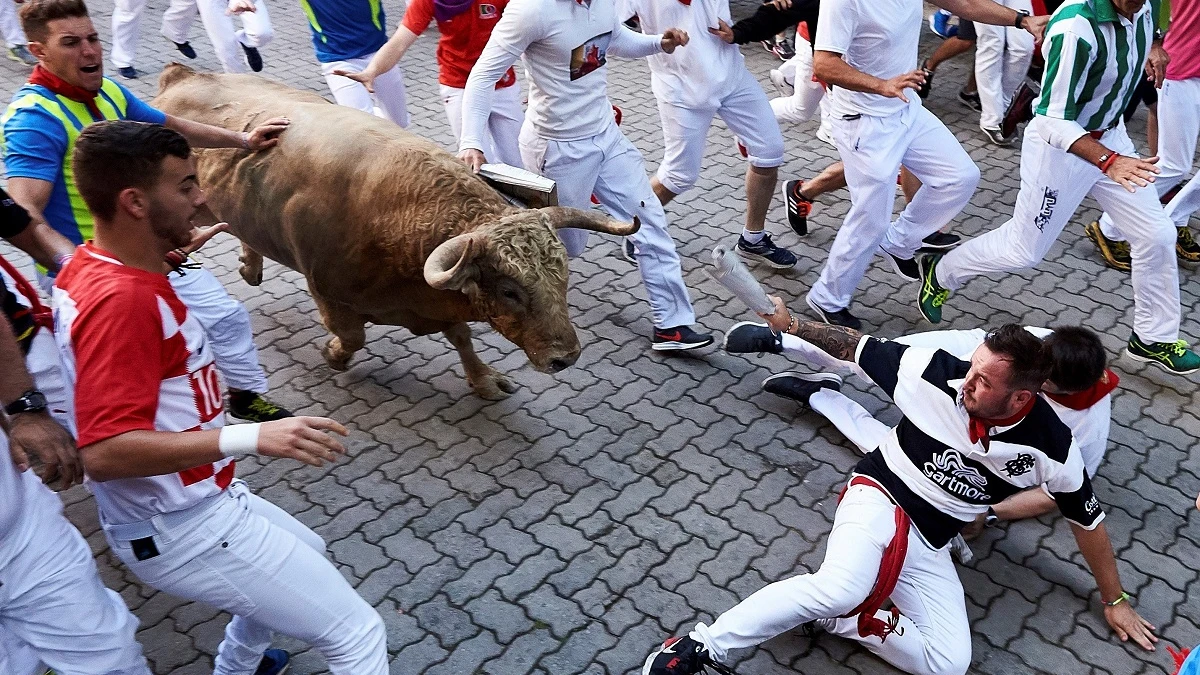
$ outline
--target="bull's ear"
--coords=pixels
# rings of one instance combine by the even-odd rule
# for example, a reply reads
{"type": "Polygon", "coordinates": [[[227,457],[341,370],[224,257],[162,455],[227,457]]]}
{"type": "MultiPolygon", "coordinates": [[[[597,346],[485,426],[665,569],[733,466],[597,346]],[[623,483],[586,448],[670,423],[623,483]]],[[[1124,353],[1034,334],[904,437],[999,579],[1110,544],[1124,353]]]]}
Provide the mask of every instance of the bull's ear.
{"type": "Polygon", "coordinates": [[[473,263],[473,258],[481,248],[472,232],[451,238],[434,249],[425,262],[423,272],[425,280],[430,287],[441,290],[460,290],[469,282],[473,282],[478,273],[478,269],[473,263]]]}
{"type": "Polygon", "coordinates": [[[640,226],[639,219],[635,216],[632,223],[624,223],[610,218],[604,213],[594,209],[581,209],[553,206],[540,209],[555,229],[574,228],[621,236],[628,236],[636,232],[640,226]]]}

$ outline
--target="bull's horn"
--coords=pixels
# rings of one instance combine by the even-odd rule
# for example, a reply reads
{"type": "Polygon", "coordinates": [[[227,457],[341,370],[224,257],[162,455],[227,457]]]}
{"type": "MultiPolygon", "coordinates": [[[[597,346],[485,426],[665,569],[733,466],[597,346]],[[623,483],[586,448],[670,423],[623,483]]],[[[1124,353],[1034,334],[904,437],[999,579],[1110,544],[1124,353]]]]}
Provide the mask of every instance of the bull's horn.
{"type": "Polygon", "coordinates": [[[632,224],[613,220],[603,213],[594,209],[585,210],[566,207],[552,206],[540,210],[547,215],[554,229],[571,228],[588,230],[620,236],[628,236],[638,231],[641,223],[635,215],[632,224]]]}
{"type": "Polygon", "coordinates": [[[474,242],[474,234],[466,233],[454,237],[444,242],[432,251],[424,265],[423,272],[425,280],[430,287],[441,290],[459,290],[469,274],[474,242]]]}

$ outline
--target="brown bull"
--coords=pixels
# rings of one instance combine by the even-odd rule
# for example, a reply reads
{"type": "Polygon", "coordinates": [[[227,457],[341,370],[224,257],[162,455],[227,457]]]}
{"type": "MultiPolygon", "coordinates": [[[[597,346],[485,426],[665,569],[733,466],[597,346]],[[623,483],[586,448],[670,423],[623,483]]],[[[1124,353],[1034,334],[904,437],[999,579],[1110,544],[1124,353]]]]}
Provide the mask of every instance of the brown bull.
{"type": "Polygon", "coordinates": [[[581,349],[566,308],[567,258],[554,229],[570,226],[625,236],[638,226],[613,222],[596,212],[554,207],[528,211],[511,206],[451,154],[387,121],[256,76],[201,74],[175,63],[163,71],[154,105],[170,114],[235,130],[245,130],[268,118],[287,115],[292,121],[276,148],[260,153],[226,149],[197,151],[198,176],[212,210],[243,243],[241,275],[252,286],[261,283],[264,255],[303,274],[326,327],[333,335],[321,351],[330,368],[344,370],[365,341],[364,323],[403,326],[419,336],[441,331],[458,351],[469,383],[484,398],[502,398],[516,389],[511,381],[478,359],[466,321],[485,321],[524,351],[535,369],[552,373],[574,364],[581,349]]]}

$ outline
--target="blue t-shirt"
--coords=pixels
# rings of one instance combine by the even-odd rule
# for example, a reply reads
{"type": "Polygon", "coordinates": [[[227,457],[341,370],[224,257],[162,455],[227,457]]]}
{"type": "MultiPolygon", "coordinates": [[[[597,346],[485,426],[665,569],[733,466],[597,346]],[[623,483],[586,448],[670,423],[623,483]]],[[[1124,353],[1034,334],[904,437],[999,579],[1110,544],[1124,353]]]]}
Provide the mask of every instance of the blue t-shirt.
{"type": "Polygon", "coordinates": [[[1193,648],[1188,658],[1183,663],[1177,675],[1200,675],[1200,644],[1193,648]]]}
{"type": "MultiPolygon", "coordinates": [[[[83,244],[83,235],[69,196],[63,168],[68,142],[67,132],[59,119],[39,105],[30,105],[13,111],[4,124],[3,131],[5,150],[4,161],[8,176],[37,179],[53,183],[53,188],[44,215],[52,228],[76,244],[83,244]]],[[[104,78],[119,89],[125,95],[126,109],[122,119],[158,124],[166,123],[166,114],[138,99],[131,91],[114,81],[104,78]]],[[[16,91],[13,98],[14,103],[32,92],[53,100],[56,95],[41,85],[27,84],[16,91]]],[[[64,108],[65,113],[78,129],[102,120],[94,118],[80,119],[64,108]]],[[[102,90],[99,95],[117,111],[121,108],[102,90]]]]}
{"type": "Polygon", "coordinates": [[[298,0],[309,22],[318,62],[326,63],[370,56],[387,42],[386,19],[380,0],[298,0]]]}

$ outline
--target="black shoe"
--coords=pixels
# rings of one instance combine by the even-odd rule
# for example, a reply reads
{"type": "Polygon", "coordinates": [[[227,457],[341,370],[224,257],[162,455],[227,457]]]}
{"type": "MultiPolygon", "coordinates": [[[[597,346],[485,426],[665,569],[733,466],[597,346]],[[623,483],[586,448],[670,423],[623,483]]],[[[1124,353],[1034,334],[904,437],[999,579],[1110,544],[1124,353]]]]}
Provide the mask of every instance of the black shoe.
{"type": "Polygon", "coordinates": [[[734,675],[732,670],[714,661],[706,648],[702,643],[685,636],[669,638],[662,646],[648,657],[642,670],[643,675],[696,675],[707,672],[710,667],[714,672],[724,675],[734,675]]]}
{"type": "Polygon", "coordinates": [[[118,68],[118,72],[123,78],[128,79],[138,79],[139,74],[134,67],[130,66],[118,68]]]}
{"type": "Polygon", "coordinates": [[[283,675],[289,670],[290,664],[290,655],[286,651],[279,649],[269,649],[265,651],[259,666],[255,671],[255,675],[283,675]]]}
{"type": "Polygon", "coordinates": [[[184,56],[189,59],[193,59],[197,58],[197,54],[193,47],[189,44],[191,43],[186,41],[182,43],[174,43],[178,51],[184,56]]]}
{"type": "Polygon", "coordinates": [[[822,389],[831,389],[839,392],[843,381],[838,375],[830,373],[803,374],[792,372],[786,372],[770,376],[763,381],[762,388],[765,392],[796,401],[807,406],[811,395],[822,389]]]}
{"type": "Polygon", "coordinates": [[[801,194],[803,180],[790,180],[783,183],[782,190],[787,212],[789,226],[799,236],[804,236],[808,233],[807,218],[813,208],[813,202],[801,194]]]}
{"type": "Polygon", "coordinates": [[[254,47],[249,47],[239,42],[245,54],[245,60],[247,64],[253,72],[261,72],[263,69],[263,61],[258,49],[254,47]]]}
{"type": "Polygon", "coordinates": [[[891,264],[893,271],[899,276],[906,281],[919,281],[921,278],[919,269],[915,259],[904,259],[893,255],[881,248],[880,250],[886,257],[891,264]]]}
{"type": "Polygon", "coordinates": [[[636,247],[632,240],[628,237],[624,237],[622,243],[622,257],[629,262],[636,266],[639,264],[636,256],[636,247]]]}
{"type": "Polygon", "coordinates": [[[626,27],[633,31],[637,32],[641,32],[640,18],[636,14],[623,22],[626,27]]]}
{"type": "Polygon", "coordinates": [[[227,413],[231,416],[246,421],[258,423],[277,420],[292,417],[292,413],[286,409],[272,402],[255,392],[229,390],[227,413]]]}
{"type": "Polygon", "coordinates": [[[764,232],[761,240],[757,243],[753,244],[746,240],[744,236],[740,236],[737,245],[738,254],[742,257],[752,261],[764,263],[775,269],[786,269],[794,267],[797,262],[796,256],[786,249],[775,245],[768,234],[764,232]]]}
{"type": "Polygon", "coordinates": [[[945,252],[956,248],[962,241],[958,235],[942,232],[936,232],[922,239],[922,244],[918,251],[919,253],[938,252],[945,252]]]}
{"type": "Polygon", "coordinates": [[[919,97],[924,100],[927,100],[930,93],[935,73],[935,71],[928,69],[928,59],[921,63],[921,69],[925,76],[925,82],[917,91],[919,97]]]}
{"type": "Polygon", "coordinates": [[[652,339],[652,349],[656,351],[682,351],[700,348],[712,344],[714,340],[710,334],[699,333],[693,330],[688,326],[684,325],[670,328],[655,328],[652,339]]]}
{"type": "Polygon", "coordinates": [[[765,324],[744,321],[733,325],[725,334],[723,344],[723,351],[734,354],[759,353],[779,353],[783,352],[782,341],[782,333],[778,334],[773,331],[765,324]]]}
{"type": "Polygon", "coordinates": [[[776,41],[771,51],[782,61],[786,61],[796,56],[796,52],[791,38],[784,37],[776,41]]]}
{"type": "Polygon", "coordinates": [[[982,108],[980,98],[977,92],[968,92],[960,90],[958,94],[958,98],[962,104],[977,112],[981,112],[982,108]]]}
{"type": "Polygon", "coordinates": [[[810,308],[821,321],[827,324],[840,326],[849,328],[853,330],[860,330],[862,326],[861,321],[855,317],[846,309],[839,310],[835,312],[826,311],[817,306],[812,300],[806,297],[806,302],[810,308]]]}

